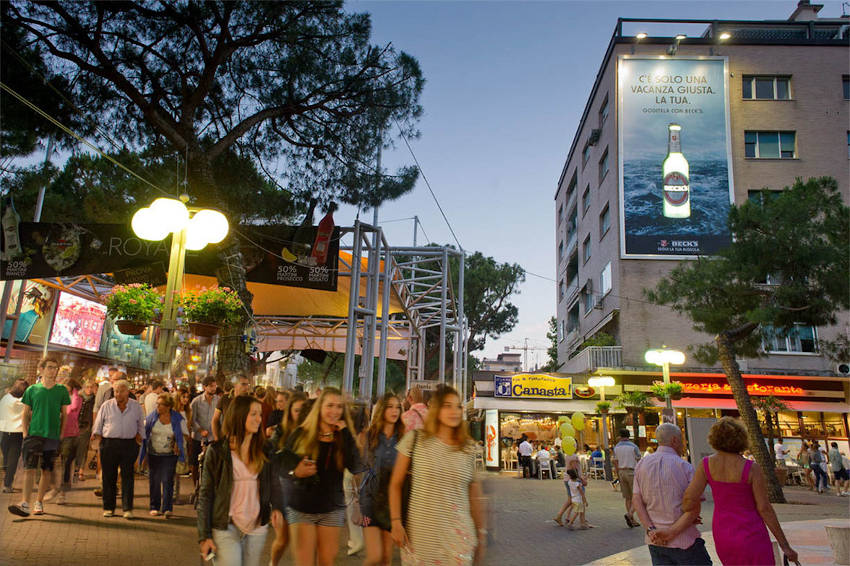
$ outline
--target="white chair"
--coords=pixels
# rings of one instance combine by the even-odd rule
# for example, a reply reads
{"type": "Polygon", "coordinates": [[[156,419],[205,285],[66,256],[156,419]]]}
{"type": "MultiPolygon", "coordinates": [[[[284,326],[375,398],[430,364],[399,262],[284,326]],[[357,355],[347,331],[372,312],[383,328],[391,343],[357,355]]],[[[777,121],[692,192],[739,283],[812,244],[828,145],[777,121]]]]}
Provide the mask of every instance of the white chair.
{"type": "Polygon", "coordinates": [[[552,469],[551,464],[549,459],[541,461],[538,459],[537,464],[538,477],[542,480],[544,475],[548,475],[550,479],[555,479],[552,473],[552,469]]]}
{"type": "Polygon", "coordinates": [[[604,463],[604,459],[601,457],[594,457],[592,465],[589,470],[589,474],[591,478],[596,479],[605,479],[604,463]]]}

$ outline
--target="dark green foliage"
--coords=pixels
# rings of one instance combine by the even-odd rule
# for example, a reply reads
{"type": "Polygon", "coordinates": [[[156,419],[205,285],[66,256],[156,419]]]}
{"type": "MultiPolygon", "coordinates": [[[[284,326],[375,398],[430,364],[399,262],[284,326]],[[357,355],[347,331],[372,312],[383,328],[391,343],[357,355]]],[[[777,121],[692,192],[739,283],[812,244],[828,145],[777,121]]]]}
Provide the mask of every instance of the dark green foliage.
{"type": "MultiPolygon", "coordinates": [[[[734,243],[714,257],[680,263],[668,277],[647,293],[650,301],[668,305],[692,319],[695,329],[714,335],[722,332],[735,331],[737,354],[751,357],[757,356],[768,324],[779,332],[789,332],[796,323],[818,326],[836,323],[836,313],[850,307],[850,254],[850,215],[840,196],[836,182],[829,177],[799,181],[776,196],[732,207],[728,223],[735,238],[734,243]]],[[[716,344],[703,344],[695,351],[699,360],[711,363],[716,360],[716,344]]]]}

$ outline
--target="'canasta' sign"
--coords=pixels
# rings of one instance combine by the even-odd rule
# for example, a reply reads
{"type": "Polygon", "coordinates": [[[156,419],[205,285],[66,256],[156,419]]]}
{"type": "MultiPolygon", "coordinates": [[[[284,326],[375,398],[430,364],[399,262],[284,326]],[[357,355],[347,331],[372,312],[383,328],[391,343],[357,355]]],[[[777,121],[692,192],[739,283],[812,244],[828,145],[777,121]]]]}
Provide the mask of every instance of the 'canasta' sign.
{"type": "Polygon", "coordinates": [[[572,399],[572,377],[558,377],[546,374],[517,374],[513,375],[495,375],[494,380],[494,397],[516,398],[563,399],[572,399]]]}

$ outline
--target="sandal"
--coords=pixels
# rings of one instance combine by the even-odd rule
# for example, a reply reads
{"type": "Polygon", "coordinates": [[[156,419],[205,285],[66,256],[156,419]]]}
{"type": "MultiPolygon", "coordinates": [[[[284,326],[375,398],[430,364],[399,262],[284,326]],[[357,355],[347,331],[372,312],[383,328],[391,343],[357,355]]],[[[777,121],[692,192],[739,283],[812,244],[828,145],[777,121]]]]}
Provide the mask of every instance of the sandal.
{"type": "Polygon", "coordinates": [[[564,525],[561,519],[562,518],[556,517],[553,519],[559,526],[563,527],[564,525]]]}

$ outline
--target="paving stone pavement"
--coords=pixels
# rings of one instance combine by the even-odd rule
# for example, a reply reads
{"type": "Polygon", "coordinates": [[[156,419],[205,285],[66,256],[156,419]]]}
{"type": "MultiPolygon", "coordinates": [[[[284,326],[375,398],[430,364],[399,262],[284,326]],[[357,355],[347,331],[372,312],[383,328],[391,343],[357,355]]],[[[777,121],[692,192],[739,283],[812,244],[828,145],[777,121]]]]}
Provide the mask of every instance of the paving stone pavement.
{"type": "MultiPolygon", "coordinates": [[[[51,501],[45,504],[45,515],[23,519],[7,513],[6,507],[20,499],[19,493],[0,495],[0,566],[97,566],[104,561],[121,566],[150,565],[202,565],[197,549],[194,511],[190,505],[175,505],[175,517],[168,520],[148,515],[147,478],[137,477],[135,497],[135,520],[129,521],[119,517],[104,519],[99,499],[91,493],[98,483],[91,479],[75,485],[68,497],[68,505],[60,506],[51,501]]],[[[485,564],[495,566],[510,566],[530,564],[582,564],[642,545],[644,536],[640,529],[628,529],[624,523],[622,497],[605,482],[592,480],[588,490],[588,519],[596,528],[584,531],[568,531],[551,521],[566,495],[562,482],[553,480],[525,480],[493,474],[486,477],[485,488],[490,499],[490,540],[485,564]]],[[[781,521],[850,517],[847,499],[791,488],[786,490],[787,498],[798,503],[776,506],[781,521]]],[[[342,549],[337,564],[347,566],[362,565],[363,554],[347,557],[342,549]]],[[[712,504],[710,500],[703,505],[704,530],[710,529],[712,504]]],[[[183,494],[188,493],[190,481],[183,478],[183,494]]],[[[293,563],[288,554],[281,564],[287,566],[293,563]]],[[[393,564],[399,564],[397,553],[393,564]]]]}

